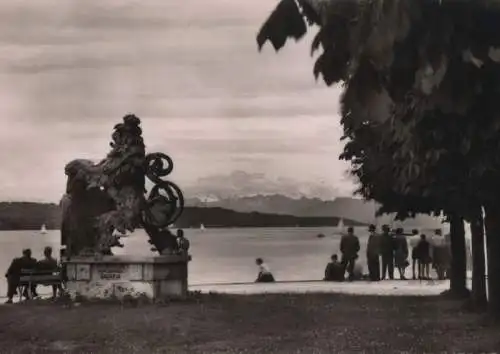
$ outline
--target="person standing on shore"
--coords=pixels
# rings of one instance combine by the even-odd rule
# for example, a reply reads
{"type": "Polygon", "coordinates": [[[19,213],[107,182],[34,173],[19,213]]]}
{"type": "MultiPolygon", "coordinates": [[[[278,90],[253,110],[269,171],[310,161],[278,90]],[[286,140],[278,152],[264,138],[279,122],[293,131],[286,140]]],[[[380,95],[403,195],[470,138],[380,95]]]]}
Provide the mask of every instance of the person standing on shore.
{"type": "Polygon", "coordinates": [[[351,282],[354,278],[354,266],[355,262],[358,257],[358,253],[360,249],[360,245],[358,237],[354,233],[354,227],[348,227],[347,234],[342,236],[340,244],[340,250],[342,254],[342,261],[341,261],[344,271],[348,271],[348,278],[351,282]]]}
{"type": "Polygon", "coordinates": [[[369,279],[372,281],[380,281],[380,236],[376,232],[376,226],[372,224],[369,227],[369,235],[367,245],[367,255],[366,253],[367,260],[367,264],[369,275],[369,279]]]}
{"type": "Polygon", "coordinates": [[[176,233],[176,239],[178,250],[181,254],[187,255],[190,247],[190,243],[188,239],[184,237],[184,232],[182,229],[178,229],[176,233]]]}
{"type": "Polygon", "coordinates": [[[382,280],[386,280],[386,275],[388,275],[389,279],[394,280],[394,241],[393,236],[390,231],[390,227],[387,225],[382,225],[382,234],[380,240],[381,245],[380,247],[380,251],[382,259],[382,280]]]}
{"type": "Polygon", "coordinates": [[[414,250],[416,254],[418,265],[418,276],[420,280],[430,280],[430,263],[431,259],[430,254],[430,244],[427,240],[425,234],[420,235],[420,240],[414,250]]]}
{"type": "Polygon", "coordinates": [[[403,233],[403,228],[397,228],[395,238],[395,250],[394,254],[395,264],[398,269],[399,274],[401,280],[406,280],[405,271],[409,264],[408,259],[408,243],[406,237],[403,233]]]}
{"type": "MultiPolygon", "coordinates": [[[[412,276],[413,280],[417,280],[417,272],[419,271],[418,264],[417,250],[417,246],[420,241],[419,230],[417,229],[413,229],[412,232],[412,236],[410,236],[409,243],[412,249],[411,255],[412,261],[412,276]]],[[[418,273],[418,277],[420,280],[420,273],[418,273]]]]}
{"type": "Polygon", "coordinates": [[[436,229],[434,236],[432,239],[432,257],[433,265],[436,271],[439,280],[444,280],[446,276],[446,271],[448,267],[449,263],[448,250],[448,246],[445,237],[443,237],[441,229],[436,229]]]}

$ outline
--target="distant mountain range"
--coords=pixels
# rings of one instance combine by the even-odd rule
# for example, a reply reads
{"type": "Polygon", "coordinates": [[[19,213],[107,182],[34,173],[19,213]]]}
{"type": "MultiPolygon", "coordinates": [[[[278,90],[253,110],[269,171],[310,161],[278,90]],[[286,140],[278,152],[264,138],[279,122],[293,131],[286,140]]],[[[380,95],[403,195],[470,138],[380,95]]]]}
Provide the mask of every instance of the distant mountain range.
{"type": "Polygon", "coordinates": [[[262,173],[253,173],[237,170],[227,174],[223,174],[207,176],[198,179],[194,182],[190,184],[183,184],[181,187],[186,196],[214,199],[219,199],[236,198],[244,196],[261,194],[262,195],[269,195],[276,194],[286,196],[290,198],[299,198],[303,196],[312,197],[320,197],[324,199],[332,199],[339,195],[339,191],[327,183],[319,181],[301,181],[288,177],[272,177],[262,173]]]}
{"type": "Polygon", "coordinates": [[[260,195],[241,197],[225,198],[217,200],[204,200],[200,198],[191,198],[186,201],[187,205],[201,207],[219,207],[245,213],[256,212],[274,214],[291,215],[303,217],[332,217],[348,219],[364,224],[375,223],[379,225],[387,223],[404,227],[433,228],[441,227],[441,221],[437,218],[426,215],[419,215],[415,218],[406,220],[403,222],[394,222],[394,215],[387,215],[380,217],[374,217],[379,206],[374,202],[348,197],[338,197],[333,200],[322,200],[318,198],[308,198],[304,197],[297,199],[278,194],[272,195],[260,195]]]}

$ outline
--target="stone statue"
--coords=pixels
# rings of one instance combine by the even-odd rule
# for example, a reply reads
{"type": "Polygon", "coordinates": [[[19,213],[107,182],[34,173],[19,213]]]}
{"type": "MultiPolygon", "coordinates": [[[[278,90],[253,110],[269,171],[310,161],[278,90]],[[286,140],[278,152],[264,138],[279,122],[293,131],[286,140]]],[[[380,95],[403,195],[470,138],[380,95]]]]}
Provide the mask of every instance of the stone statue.
{"type": "Polygon", "coordinates": [[[161,153],[146,154],[139,118],[134,115],[128,115],[123,118],[123,123],[117,124],[112,135],[111,149],[106,158],[96,164],[92,161],[79,159],[69,162],[65,168],[67,179],[66,193],[61,200],[61,206],[63,213],[61,229],[61,244],[66,246],[66,256],[85,255],[109,255],[113,246],[121,246],[117,233],[122,235],[142,226],[150,237],[149,241],[160,254],[166,254],[175,251],[177,243],[174,235],[169,231],[168,226],[175,222],[182,212],[184,204],[182,192],[176,184],[161,179],[173,171],[173,163],[169,156],[161,153]],[[146,176],[154,184],[147,198],[145,186],[146,176]]]}

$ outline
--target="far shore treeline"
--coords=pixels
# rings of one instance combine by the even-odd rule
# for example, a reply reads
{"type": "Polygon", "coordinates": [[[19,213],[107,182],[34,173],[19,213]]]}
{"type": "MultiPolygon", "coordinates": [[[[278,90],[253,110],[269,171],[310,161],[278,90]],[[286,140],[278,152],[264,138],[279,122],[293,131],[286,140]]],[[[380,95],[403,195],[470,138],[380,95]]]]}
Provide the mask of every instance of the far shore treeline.
{"type": "MultiPolygon", "coordinates": [[[[186,207],[182,215],[176,223],[176,226],[182,228],[199,227],[202,223],[206,227],[296,227],[310,227],[337,226],[339,221],[339,217],[300,217],[287,215],[265,214],[255,212],[251,213],[242,213],[231,210],[220,208],[186,207]]],[[[57,204],[51,203],[16,202],[0,202],[0,230],[36,230],[40,229],[42,224],[46,225],[47,229],[58,229],[61,221],[61,210],[57,204]]],[[[346,226],[362,226],[363,224],[352,220],[344,219],[343,221],[346,226]]]]}

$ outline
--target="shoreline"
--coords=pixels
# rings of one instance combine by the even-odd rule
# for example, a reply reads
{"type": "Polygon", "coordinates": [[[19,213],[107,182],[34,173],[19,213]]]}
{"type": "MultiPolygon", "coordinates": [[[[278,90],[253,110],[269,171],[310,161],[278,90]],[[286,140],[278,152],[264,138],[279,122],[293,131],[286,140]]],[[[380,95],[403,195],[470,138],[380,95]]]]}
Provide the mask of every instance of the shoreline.
{"type": "MultiPolygon", "coordinates": [[[[328,282],[320,280],[312,281],[286,281],[271,283],[218,283],[194,285],[189,286],[189,291],[199,291],[202,293],[212,293],[238,295],[292,294],[323,293],[353,295],[380,296],[436,296],[449,289],[449,280],[440,281],[436,280],[426,281],[428,280],[385,280],[377,282],[364,281],[342,282],[328,282]]],[[[468,281],[468,287],[470,288],[472,282],[468,281]]]]}
{"type": "MultiPolygon", "coordinates": [[[[325,293],[338,295],[359,296],[436,296],[449,289],[449,280],[437,281],[439,280],[396,280],[384,280],[377,282],[364,281],[342,282],[328,282],[321,280],[283,281],[279,281],[272,283],[260,283],[248,282],[228,283],[194,284],[189,285],[189,291],[204,294],[239,295],[244,295],[253,296],[273,294],[277,295],[292,294],[300,295],[325,293]]],[[[51,291],[47,287],[47,292],[43,291],[39,291],[40,299],[48,299],[51,295],[51,291]]],[[[14,303],[18,303],[19,296],[14,296],[14,303]]],[[[471,289],[471,282],[468,278],[468,288],[471,289]]],[[[0,300],[6,300],[6,296],[0,296],[0,300]]],[[[42,286],[40,290],[45,289],[42,286]]],[[[26,303],[25,299],[22,303],[26,303]]]]}

